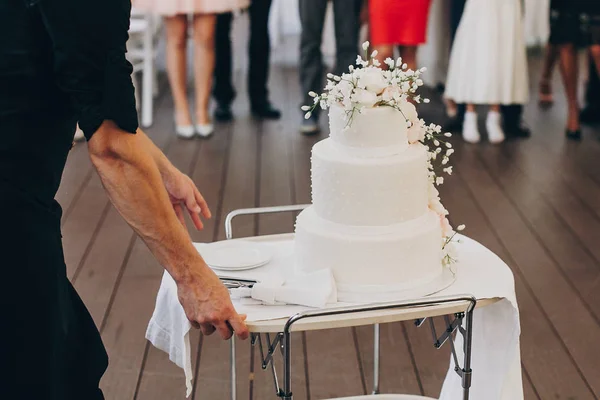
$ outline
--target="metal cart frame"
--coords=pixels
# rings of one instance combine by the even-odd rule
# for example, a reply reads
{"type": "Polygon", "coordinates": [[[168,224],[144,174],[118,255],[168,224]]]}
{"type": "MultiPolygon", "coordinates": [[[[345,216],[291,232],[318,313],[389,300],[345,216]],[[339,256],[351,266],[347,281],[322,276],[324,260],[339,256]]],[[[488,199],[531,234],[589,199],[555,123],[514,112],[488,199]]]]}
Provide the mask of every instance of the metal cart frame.
{"type": "MultiPolygon", "coordinates": [[[[256,332],[251,334],[251,357],[250,366],[252,375],[254,371],[254,347],[258,344],[261,353],[262,369],[267,369],[270,365],[273,376],[276,396],[285,400],[293,400],[291,370],[291,334],[295,325],[298,321],[333,316],[355,314],[363,314],[381,311],[406,309],[419,307],[424,308],[447,305],[463,305],[464,311],[454,313],[453,318],[443,313],[446,328],[444,332],[438,337],[432,317],[428,319],[435,348],[441,348],[446,342],[450,343],[456,373],[462,378],[463,400],[469,400],[472,373],[471,362],[473,323],[473,313],[477,303],[477,299],[470,295],[461,295],[448,297],[432,297],[424,299],[337,308],[318,310],[312,310],[296,314],[288,319],[281,332],[277,333],[272,341],[269,333],[264,333],[267,350],[264,351],[262,333],[256,332]],[[279,348],[283,357],[283,387],[280,387],[279,381],[274,364],[274,355],[279,348]],[[459,367],[459,361],[453,338],[455,331],[463,336],[463,367],[459,367]]],[[[242,215],[256,215],[287,212],[300,212],[310,204],[296,205],[240,209],[233,211],[227,215],[225,222],[225,231],[227,241],[233,239],[233,228],[232,224],[235,217],[242,215]]],[[[380,324],[374,324],[374,371],[373,394],[379,394],[380,370],[380,324]]],[[[236,375],[236,360],[235,341],[232,337],[230,345],[231,387],[231,400],[237,400],[236,375]]],[[[427,318],[415,319],[416,326],[422,326],[427,318]]],[[[252,389],[249,393],[252,399],[252,389]]]]}

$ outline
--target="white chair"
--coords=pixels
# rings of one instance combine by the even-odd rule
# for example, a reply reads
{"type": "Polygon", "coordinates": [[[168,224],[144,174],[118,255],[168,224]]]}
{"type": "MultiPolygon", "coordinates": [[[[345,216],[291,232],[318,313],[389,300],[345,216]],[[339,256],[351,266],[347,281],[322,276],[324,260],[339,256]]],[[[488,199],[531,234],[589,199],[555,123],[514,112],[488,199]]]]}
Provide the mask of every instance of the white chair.
{"type": "Polygon", "coordinates": [[[141,125],[145,127],[152,125],[153,119],[153,101],[155,96],[158,95],[158,88],[155,64],[157,53],[157,46],[160,35],[161,25],[160,18],[155,16],[132,9],[131,16],[127,58],[133,66],[134,83],[136,99],[139,109],[141,104],[141,125]],[[135,74],[142,72],[141,103],[140,101],[140,92],[135,74]]]}

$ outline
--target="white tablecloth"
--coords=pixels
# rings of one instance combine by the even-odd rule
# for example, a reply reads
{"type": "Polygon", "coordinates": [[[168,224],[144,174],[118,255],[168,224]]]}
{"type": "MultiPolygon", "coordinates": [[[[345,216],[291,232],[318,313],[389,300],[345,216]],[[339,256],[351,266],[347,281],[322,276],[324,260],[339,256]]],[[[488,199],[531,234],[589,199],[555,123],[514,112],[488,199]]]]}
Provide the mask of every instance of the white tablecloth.
{"type": "MultiPolygon", "coordinates": [[[[447,296],[469,293],[479,299],[492,298],[503,298],[498,303],[475,310],[472,361],[473,375],[471,398],[490,400],[523,400],[519,339],[520,332],[519,315],[512,272],[501,259],[476,241],[463,237],[457,246],[460,262],[456,265],[457,279],[453,285],[437,294],[447,296]]],[[[165,274],[158,296],[156,309],[148,327],[147,338],[158,348],[169,353],[172,361],[184,369],[191,383],[191,360],[189,356],[189,324],[181,306],[177,302],[176,285],[169,275],[165,274]]],[[[236,272],[235,277],[261,280],[285,270],[292,265],[292,242],[288,240],[265,244],[272,247],[273,259],[267,266],[253,270],[236,272]]],[[[249,321],[255,321],[284,318],[309,308],[304,307],[249,305],[242,302],[235,302],[236,311],[247,314],[249,321]]],[[[452,361],[439,400],[454,400],[461,397],[462,387],[452,361]]],[[[456,345],[460,353],[462,340],[458,338],[456,345]]]]}

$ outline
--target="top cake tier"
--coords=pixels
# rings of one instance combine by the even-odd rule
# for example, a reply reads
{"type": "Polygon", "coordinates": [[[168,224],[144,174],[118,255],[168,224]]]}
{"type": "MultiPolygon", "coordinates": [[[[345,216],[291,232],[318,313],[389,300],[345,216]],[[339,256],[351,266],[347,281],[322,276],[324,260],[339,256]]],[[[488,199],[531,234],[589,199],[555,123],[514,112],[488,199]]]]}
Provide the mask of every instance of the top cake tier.
{"type": "MultiPolygon", "coordinates": [[[[332,106],[329,111],[330,135],[333,141],[339,146],[345,149],[347,153],[360,157],[384,157],[401,153],[408,147],[407,128],[406,118],[403,113],[391,107],[364,108],[362,112],[356,111],[349,121],[350,116],[346,117],[344,110],[338,106],[332,106]]],[[[409,109],[414,107],[408,105],[409,109]]]]}

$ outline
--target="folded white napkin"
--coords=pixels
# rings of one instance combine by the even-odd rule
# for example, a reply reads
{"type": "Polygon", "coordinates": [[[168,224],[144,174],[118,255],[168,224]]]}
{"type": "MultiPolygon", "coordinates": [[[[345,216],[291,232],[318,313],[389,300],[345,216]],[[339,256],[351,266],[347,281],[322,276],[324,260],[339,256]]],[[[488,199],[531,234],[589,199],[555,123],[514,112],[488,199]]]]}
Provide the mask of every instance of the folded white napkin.
{"type": "MultiPolygon", "coordinates": [[[[191,325],[178,299],[176,283],[166,271],[163,276],[160,288],[157,297],[156,306],[146,333],[146,337],[155,347],[168,353],[170,360],[184,370],[186,381],[186,398],[191,394],[192,386],[192,368],[191,363],[189,333],[191,325]]],[[[232,299],[241,299],[240,304],[263,305],[283,305],[288,304],[312,307],[324,307],[329,303],[337,303],[337,292],[332,272],[328,270],[321,270],[310,274],[298,275],[293,278],[286,280],[275,278],[263,283],[257,283],[251,288],[232,289],[232,299]],[[244,300],[247,299],[254,299],[250,302],[244,300]]]]}
{"type": "Polygon", "coordinates": [[[337,291],[334,278],[331,270],[327,269],[313,272],[308,274],[298,275],[287,281],[281,280],[274,280],[267,282],[261,282],[257,283],[251,288],[241,288],[231,290],[232,298],[251,298],[259,301],[266,305],[280,305],[287,304],[300,305],[310,307],[322,308],[329,304],[337,302],[337,291]]]}

